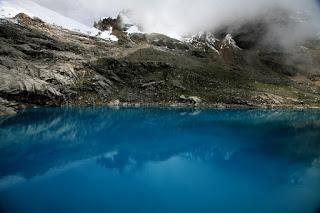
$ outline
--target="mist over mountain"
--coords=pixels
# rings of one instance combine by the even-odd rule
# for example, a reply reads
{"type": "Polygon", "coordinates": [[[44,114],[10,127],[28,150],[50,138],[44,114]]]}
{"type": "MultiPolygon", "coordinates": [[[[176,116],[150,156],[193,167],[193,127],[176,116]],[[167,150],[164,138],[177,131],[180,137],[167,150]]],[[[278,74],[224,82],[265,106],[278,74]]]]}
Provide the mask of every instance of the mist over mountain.
{"type": "MultiPolygon", "coordinates": [[[[303,15],[303,23],[298,26],[292,26],[284,32],[278,32],[282,29],[273,29],[274,33],[281,33],[285,36],[299,33],[298,39],[313,36],[320,29],[319,25],[320,15],[318,2],[314,0],[301,1],[297,0],[232,0],[228,1],[210,0],[193,1],[191,0],[134,0],[121,0],[117,1],[105,0],[97,0],[89,1],[83,0],[67,1],[59,0],[55,1],[47,0],[32,0],[38,3],[83,23],[91,26],[94,21],[104,16],[110,16],[115,17],[122,10],[132,10],[132,19],[138,23],[143,27],[145,32],[154,32],[161,33],[175,37],[210,30],[216,29],[224,25],[228,25],[232,23],[244,23],[253,20],[262,15],[266,16],[274,15],[269,12],[275,9],[288,12],[300,19],[303,15]]],[[[272,17],[267,17],[272,23],[272,17]]],[[[296,38],[291,40],[298,40],[296,38]]]]}

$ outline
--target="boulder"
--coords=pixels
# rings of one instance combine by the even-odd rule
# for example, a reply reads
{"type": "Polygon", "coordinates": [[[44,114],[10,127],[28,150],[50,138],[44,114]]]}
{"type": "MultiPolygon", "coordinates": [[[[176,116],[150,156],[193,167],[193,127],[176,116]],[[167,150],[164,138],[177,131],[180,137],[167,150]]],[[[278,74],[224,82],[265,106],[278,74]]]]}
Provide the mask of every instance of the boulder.
{"type": "Polygon", "coordinates": [[[180,96],[180,101],[183,103],[191,104],[196,105],[198,105],[202,103],[202,101],[199,97],[193,96],[187,97],[183,95],[180,96]]]}
{"type": "Polygon", "coordinates": [[[113,107],[118,107],[120,104],[121,103],[120,100],[116,99],[115,100],[111,100],[108,104],[108,106],[113,107]]]}
{"type": "Polygon", "coordinates": [[[8,115],[12,115],[16,114],[16,111],[12,108],[4,106],[0,104],[0,116],[8,115]]]}

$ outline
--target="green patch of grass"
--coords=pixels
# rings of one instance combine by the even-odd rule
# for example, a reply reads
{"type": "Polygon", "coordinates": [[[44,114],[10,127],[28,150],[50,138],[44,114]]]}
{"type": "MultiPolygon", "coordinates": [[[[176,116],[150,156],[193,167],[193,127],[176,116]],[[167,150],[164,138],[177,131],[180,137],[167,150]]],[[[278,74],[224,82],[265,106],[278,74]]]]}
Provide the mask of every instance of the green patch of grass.
{"type": "Polygon", "coordinates": [[[255,89],[258,91],[267,92],[275,94],[284,95],[292,97],[297,97],[298,93],[298,90],[291,86],[286,85],[282,85],[270,84],[259,82],[255,82],[255,89]]]}

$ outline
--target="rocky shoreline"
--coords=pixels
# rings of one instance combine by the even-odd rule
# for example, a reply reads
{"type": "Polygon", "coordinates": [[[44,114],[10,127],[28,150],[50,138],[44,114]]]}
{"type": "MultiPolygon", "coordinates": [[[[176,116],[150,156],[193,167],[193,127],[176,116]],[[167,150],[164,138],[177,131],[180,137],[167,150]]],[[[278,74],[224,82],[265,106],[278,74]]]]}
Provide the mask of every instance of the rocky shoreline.
{"type": "MultiPolygon", "coordinates": [[[[262,105],[258,106],[248,105],[237,105],[215,104],[200,104],[198,105],[182,103],[124,103],[114,104],[113,101],[104,105],[85,105],[87,104],[79,105],[64,105],[59,107],[106,107],[114,109],[129,108],[159,108],[182,109],[202,110],[215,109],[259,109],[280,110],[320,110],[320,106],[300,105],[302,106],[296,105],[262,105]]],[[[26,109],[39,108],[39,106],[27,107],[22,107],[16,108],[0,105],[0,116],[11,116],[16,114],[26,109]]],[[[43,106],[41,107],[50,107],[50,106],[43,106]]],[[[51,106],[52,108],[57,106],[51,106]]]]}

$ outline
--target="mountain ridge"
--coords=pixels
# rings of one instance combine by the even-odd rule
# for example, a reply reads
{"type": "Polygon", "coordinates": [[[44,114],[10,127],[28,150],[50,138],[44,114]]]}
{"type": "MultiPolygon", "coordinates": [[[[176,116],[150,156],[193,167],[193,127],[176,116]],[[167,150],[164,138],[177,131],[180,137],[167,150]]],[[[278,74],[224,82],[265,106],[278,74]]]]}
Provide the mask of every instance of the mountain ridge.
{"type": "MultiPolygon", "coordinates": [[[[96,105],[121,106],[156,106],[189,107],[285,107],[312,108],[320,106],[320,42],[316,40],[310,40],[289,49],[272,46],[268,47],[256,45],[242,45],[240,38],[227,31],[218,36],[210,32],[204,32],[178,40],[161,34],[129,33],[122,29],[117,29],[123,38],[118,37],[120,41],[105,40],[100,37],[67,30],[61,28],[24,14],[19,14],[13,18],[0,20],[0,70],[1,74],[0,83],[0,109],[3,115],[26,107],[41,106],[59,106],[96,105]]],[[[112,30],[106,28],[106,33],[113,34],[112,30]]]]}

